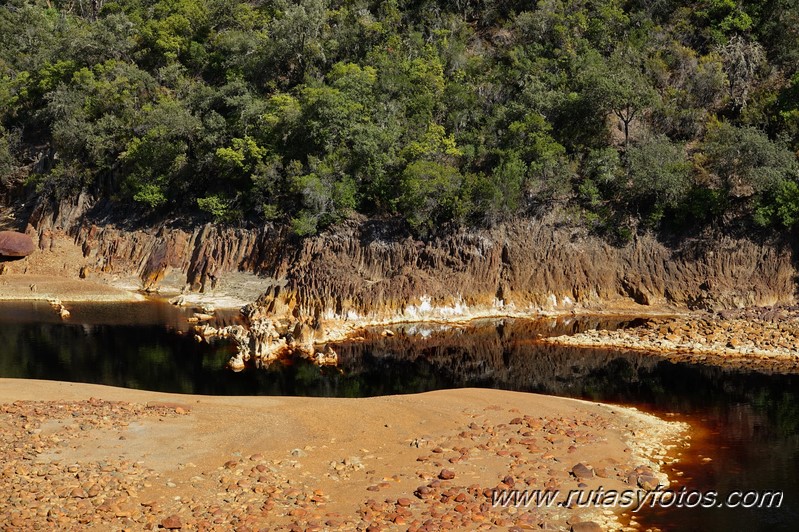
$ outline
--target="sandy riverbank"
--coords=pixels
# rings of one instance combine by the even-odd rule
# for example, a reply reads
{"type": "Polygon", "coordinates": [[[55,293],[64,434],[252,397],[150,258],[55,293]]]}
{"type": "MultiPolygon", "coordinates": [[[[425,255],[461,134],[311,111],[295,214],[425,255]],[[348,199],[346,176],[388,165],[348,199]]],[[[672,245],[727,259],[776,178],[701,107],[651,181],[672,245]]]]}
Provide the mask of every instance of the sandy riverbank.
{"type": "Polygon", "coordinates": [[[5,274],[0,277],[0,301],[46,301],[54,299],[58,299],[65,303],[86,302],[122,302],[141,301],[145,299],[143,295],[133,291],[98,282],[52,276],[19,274],[5,274]]]}
{"type": "MultiPolygon", "coordinates": [[[[82,279],[65,276],[27,274],[4,274],[0,275],[0,301],[44,301],[58,299],[65,303],[102,302],[130,302],[143,301],[147,299],[133,278],[115,279],[111,276],[94,275],[91,279],[82,279]]],[[[180,298],[179,305],[201,308],[207,305],[219,309],[238,309],[247,304],[246,296],[254,298],[258,295],[255,276],[242,274],[238,276],[230,275],[238,281],[238,286],[249,282],[247,295],[228,289],[227,285],[222,289],[206,293],[197,293],[181,294],[176,282],[161,291],[154,291],[148,295],[165,299],[180,298]]]]}
{"type": "Polygon", "coordinates": [[[491,508],[490,491],[497,488],[570,490],[579,486],[625,489],[647,481],[648,468],[659,478],[659,464],[668,460],[666,447],[686,428],[634,410],[560,398],[492,390],[467,389],[365,399],[183,396],[71,383],[0,379],[0,454],[2,462],[0,511],[12,526],[28,530],[34,523],[64,529],[146,529],[181,525],[182,529],[255,530],[267,526],[271,529],[421,529],[425,523],[456,529],[549,525],[559,529],[591,529],[587,521],[618,528],[617,514],[604,510],[555,508],[538,510],[491,508]],[[594,470],[579,478],[571,471],[579,463],[594,470]]]}

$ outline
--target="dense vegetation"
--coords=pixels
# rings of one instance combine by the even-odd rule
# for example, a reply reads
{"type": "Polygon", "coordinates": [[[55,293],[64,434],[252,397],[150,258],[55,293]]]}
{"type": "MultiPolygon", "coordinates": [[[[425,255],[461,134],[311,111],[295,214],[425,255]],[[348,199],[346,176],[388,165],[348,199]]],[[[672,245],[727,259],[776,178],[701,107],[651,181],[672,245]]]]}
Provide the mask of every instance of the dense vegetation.
{"type": "Polygon", "coordinates": [[[310,234],[356,211],[369,215],[400,214],[419,234],[446,223],[493,224],[513,216],[540,213],[555,206],[601,233],[624,238],[636,230],[743,222],[775,227],[794,225],[799,219],[798,147],[799,143],[799,0],[761,0],[745,4],[730,0],[542,0],[535,2],[488,0],[298,0],[6,0],[0,12],[0,193],[23,189],[59,199],[87,190],[112,200],[134,215],[199,214],[230,223],[289,221],[298,234],[310,234]]]}

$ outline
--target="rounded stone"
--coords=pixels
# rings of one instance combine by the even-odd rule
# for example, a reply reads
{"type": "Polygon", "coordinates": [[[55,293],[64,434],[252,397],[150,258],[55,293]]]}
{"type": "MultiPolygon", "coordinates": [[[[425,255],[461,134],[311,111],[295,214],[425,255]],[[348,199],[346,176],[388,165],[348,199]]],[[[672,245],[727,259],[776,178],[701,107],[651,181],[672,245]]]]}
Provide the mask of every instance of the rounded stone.
{"type": "Polygon", "coordinates": [[[16,258],[25,257],[29,255],[35,251],[35,246],[31,238],[27,234],[11,231],[0,231],[0,257],[12,257],[16,258]]]}
{"type": "Polygon", "coordinates": [[[438,476],[439,479],[444,480],[451,480],[455,478],[455,472],[451,470],[446,469],[442,469],[438,476]]]}
{"type": "Polygon", "coordinates": [[[580,478],[590,478],[594,477],[594,471],[589,467],[583,463],[578,463],[572,468],[572,472],[575,477],[580,478]]]}

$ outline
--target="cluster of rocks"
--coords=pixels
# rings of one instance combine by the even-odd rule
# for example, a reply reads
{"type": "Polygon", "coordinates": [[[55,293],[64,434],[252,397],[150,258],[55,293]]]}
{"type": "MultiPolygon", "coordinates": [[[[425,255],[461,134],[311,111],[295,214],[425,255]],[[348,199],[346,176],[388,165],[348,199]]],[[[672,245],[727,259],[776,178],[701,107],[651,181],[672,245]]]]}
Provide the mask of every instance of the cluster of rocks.
{"type": "MultiPolygon", "coordinates": [[[[199,342],[208,342],[215,338],[226,338],[234,342],[236,349],[236,354],[228,361],[228,366],[235,371],[242,371],[250,361],[258,367],[263,367],[278,359],[288,351],[288,345],[286,341],[277,331],[270,320],[260,320],[252,322],[247,326],[236,324],[216,327],[210,323],[214,316],[215,308],[206,306],[200,312],[196,312],[187,320],[191,323],[199,323],[194,328],[195,339],[199,342]]],[[[182,296],[171,300],[173,304],[182,305],[182,296]]]]}
{"type": "Polygon", "coordinates": [[[560,503],[547,508],[500,506],[493,505],[496,490],[550,489],[562,491],[561,503],[568,489],[585,488],[600,483],[644,491],[668,482],[652,462],[634,467],[612,459],[596,460],[597,468],[567,460],[567,456],[602,443],[601,429],[607,428],[607,418],[595,416],[588,420],[573,418],[518,417],[500,425],[475,415],[475,421],[458,433],[438,438],[424,436],[411,440],[411,446],[421,449],[414,471],[399,471],[392,475],[374,469],[373,456],[353,456],[331,462],[326,477],[353,485],[365,485],[363,497],[355,512],[337,512],[327,509],[335,502],[336,494],[318,488],[302,471],[312,450],[292,450],[288,459],[269,459],[260,453],[228,460],[215,471],[199,475],[207,485],[215,486],[223,498],[208,511],[178,513],[182,523],[202,530],[219,526],[236,526],[245,530],[268,529],[298,531],[334,529],[375,531],[400,529],[412,531],[436,530],[549,529],[597,530],[622,528],[615,511],[599,508],[577,509],[560,503]],[[500,472],[493,483],[480,482],[484,469],[500,472]],[[402,487],[414,479],[423,481],[410,491],[402,487]]]}
{"type": "Polygon", "coordinates": [[[674,317],[650,319],[642,326],[612,331],[604,330],[593,330],[574,335],[547,338],[542,341],[564,345],[584,347],[607,347],[646,351],[662,355],[675,362],[703,363],[728,367],[778,373],[799,373],[799,307],[756,307],[752,308],[723,311],[714,314],[700,313],[674,317]]]}
{"type": "MultiPolygon", "coordinates": [[[[214,319],[214,314],[216,310],[213,305],[204,305],[200,311],[194,312],[192,316],[186,319],[190,323],[196,323],[207,322],[214,319]]],[[[173,298],[170,302],[179,306],[180,306],[180,298],[176,299],[173,298]]]]}
{"type": "Polygon", "coordinates": [[[71,315],[70,311],[64,306],[60,299],[54,298],[47,301],[59,316],[60,318],[64,320],[70,317],[71,315]]]}
{"type": "Polygon", "coordinates": [[[155,508],[136,501],[139,493],[157,479],[157,474],[136,462],[110,460],[82,462],[60,458],[62,452],[69,449],[89,432],[101,430],[122,430],[132,421],[147,418],[163,418],[178,415],[174,409],[164,406],[149,406],[91,399],[86,401],[17,402],[0,406],[0,512],[15,530],[62,530],[93,525],[107,528],[156,525],[157,518],[155,508]]]}
{"type": "MultiPolygon", "coordinates": [[[[106,529],[167,530],[287,530],[291,531],[338,530],[430,530],[551,529],[596,530],[621,528],[615,511],[604,508],[576,508],[561,504],[540,508],[493,505],[495,490],[536,489],[562,490],[605,486],[652,489],[654,481],[663,482],[656,463],[638,455],[634,448],[626,449],[629,463],[602,457],[606,429],[627,430],[624,416],[591,414],[586,417],[548,417],[523,415],[516,410],[505,423],[496,422],[505,412],[474,413],[472,422],[457,432],[441,436],[422,435],[409,441],[411,448],[420,450],[416,459],[392,472],[373,455],[353,456],[331,462],[326,476],[312,475],[315,448],[294,449],[281,457],[235,452],[226,460],[221,456],[216,467],[197,468],[187,463],[188,473],[172,480],[140,463],[111,458],[95,461],[58,460],[56,450],[78,446],[81,438],[94,431],[117,430],[122,434],[131,422],[147,418],[162,420],[193,414],[181,407],[92,400],[84,401],[19,402],[0,406],[0,512],[13,528],[29,530],[71,529],[92,526],[106,529]],[[329,485],[343,482],[357,491],[355,507],[342,509],[342,493],[329,485]],[[596,454],[590,461],[577,461],[578,455],[596,454]]],[[[634,518],[628,529],[636,530],[634,518]]]]}
{"type": "Polygon", "coordinates": [[[799,306],[795,305],[785,305],[781,306],[772,306],[768,307],[760,306],[721,310],[716,313],[718,317],[724,320],[731,320],[736,319],[741,320],[765,322],[786,322],[791,321],[795,322],[799,317],[799,306]]]}
{"type": "Polygon", "coordinates": [[[228,366],[235,371],[241,371],[250,364],[258,368],[265,367],[278,360],[295,357],[305,358],[320,366],[334,366],[338,364],[338,355],[328,343],[319,344],[315,342],[316,335],[312,328],[302,321],[298,321],[284,325],[277,321],[269,319],[255,319],[246,326],[238,324],[221,327],[214,327],[208,323],[194,326],[195,338],[199,341],[208,341],[212,338],[229,338],[236,344],[236,354],[228,361],[228,366]]]}
{"type": "MultiPolygon", "coordinates": [[[[658,464],[638,455],[629,447],[631,460],[645,460],[645,464],[634,467],[609,458],[597,458],[595,468],[582,462],[574,464],[569,458],[605,442],[600,429],[608,427],[608,418],[593,415],[589,420],[573,418],[516,417],[504,424],[477,417],[460,432],[449,437],[435,439],[427,436],[412,439],[411,445],[425,451],[415,459],[420,464],[415,476],[426,481],[413,491],[413,497],[370,499],[362,504],[359,513],[368,530],[386,530],[401,526],[410,530],[511,529],[598,530],[623,528],[617,519],[620,508],[611,510],[595,507],[576,508],[565,503],[570,489],[586,489],[603,485],[643,492],[668,483],[668,479],[658,470],[658,464]],[[554,505],[542,507],[494,505],[496,494],[513,490],[560,490],[554,505]],[[480,476],[476,470],[500,471],[493,483],[475,482],[480,476]]],[[[370,492],[393,491],[391,478],[367,487],[370,492]]],[[[662,454],[659,463],[667,457],[662,454]]],[[[630,528],[635,529],[634,519],[630,528]]]]}

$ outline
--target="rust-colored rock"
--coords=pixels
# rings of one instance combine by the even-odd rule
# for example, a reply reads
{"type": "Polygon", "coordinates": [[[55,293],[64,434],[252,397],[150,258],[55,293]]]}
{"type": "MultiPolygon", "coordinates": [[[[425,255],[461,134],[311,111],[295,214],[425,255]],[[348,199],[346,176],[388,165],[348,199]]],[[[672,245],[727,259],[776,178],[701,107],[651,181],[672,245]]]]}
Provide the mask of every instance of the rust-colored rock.
{"type": "Polygon", "coordinates": [[[35,245],[30,237],[26,234],[12,231],[0,231],[0,257],[26,257],[35,251],[35,245]]]}
{"type": "Polygon", "coordinates": [[[658,478],[652,475],[640,475],[637,480],[638,486],[644,489],[649,491],[657,489],[660,485],[660,482],[658,478]]]}
{"type": "Polygon", "coordinates": [[[168,530],[172,530],[181,529],[183,526],[182,522],[179,516],[175,515],[172,515],[161,521],[161,527],[168,530]]]}
{"type": "Polygon", "coordinates": [[[444,480],[450,480],[454,479],[456,475],[455,475],[454,471],[446,469],[442,469],[438,476],[439,479],[444,480]]]}
{"type": "Polygon", "coordinates": [[[579,463],[572,467],[572,472],[575,477],[579,479],[586,478],[590,478],[594,477],[594,470],[583,463],[579,463]]]}

